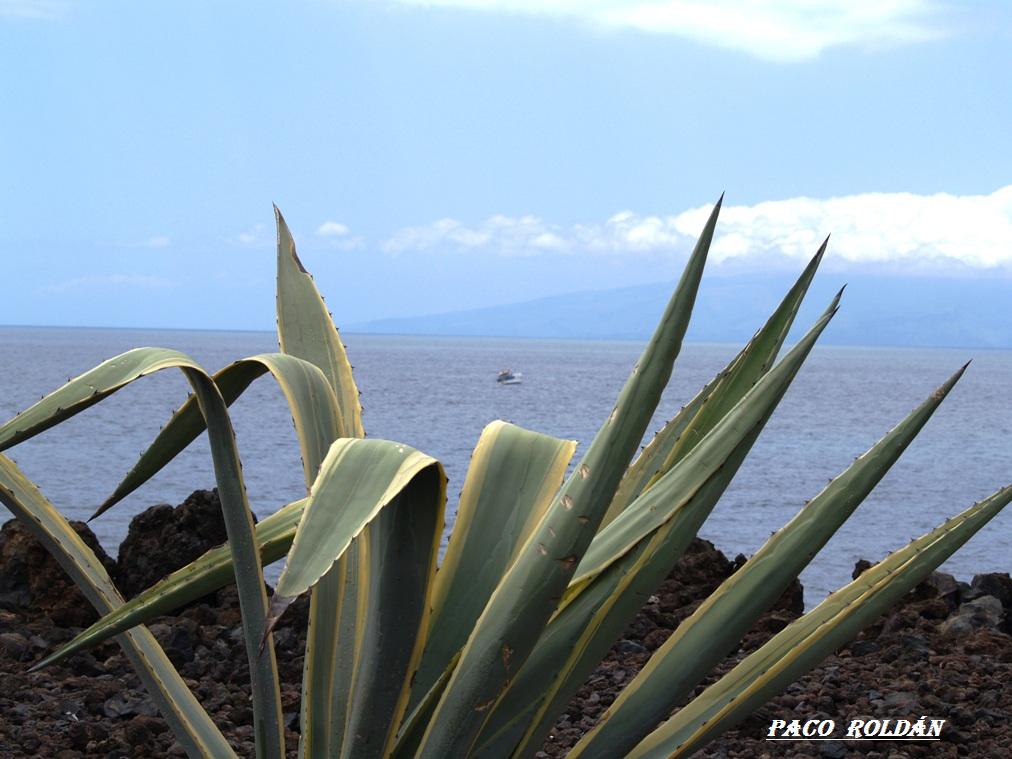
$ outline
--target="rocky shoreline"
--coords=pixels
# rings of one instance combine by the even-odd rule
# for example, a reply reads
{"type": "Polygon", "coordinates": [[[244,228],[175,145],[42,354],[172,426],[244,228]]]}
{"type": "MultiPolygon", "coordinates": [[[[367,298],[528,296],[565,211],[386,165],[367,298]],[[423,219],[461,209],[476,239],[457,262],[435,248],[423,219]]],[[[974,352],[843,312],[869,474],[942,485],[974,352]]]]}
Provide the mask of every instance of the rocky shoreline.
{"type": "MultiPolygon", "coordinates": [[[[938,572],[910,593],[903,603],[740,725],[698,753],[706,757],[882,757],[1012,757],[1012,661],[1012,582],[1007,574],[978,575],[968,584],[938,572]],[[924,715],[947,720],[938,743],[885,741],[766,742],[771,719],[832,719],[842,725],[855,718],[916,719],[924,715]]],[[[28,674],[27,667],[96,619],[95,613],[57,565],[23,527],[11,521],[0,530],[0,757],[149,757],[186,756],[143,691],[116,643],[107,643],[40,672],[28,674]]],[[[561,757],[590,728],[666,637],[722,581],[745,562],[741,555],[731,561],[706,541],[696,540],[668,579],[640,613],[571,702],[539,757],[561,757]]],[[[248,673],[234,588],[226,588],[150,625],[150,629],[241,756],[253,756],[251,717],[248,695],[248,673]]],[[[106,556],[85,524],[74,525],[102,559],[119,586],[128,597],[225,540],[215,493],[197,490],[180,507],[154,506],[134,519],[115,561],[106,556]]],[[[307,603],[301,600],[284,615],[275,633],[291,757],[295,756],[307,603]]],[[[796,582],[757,624],[714,676],[721,674],[803,612],[803,588],[796,582]]]]}

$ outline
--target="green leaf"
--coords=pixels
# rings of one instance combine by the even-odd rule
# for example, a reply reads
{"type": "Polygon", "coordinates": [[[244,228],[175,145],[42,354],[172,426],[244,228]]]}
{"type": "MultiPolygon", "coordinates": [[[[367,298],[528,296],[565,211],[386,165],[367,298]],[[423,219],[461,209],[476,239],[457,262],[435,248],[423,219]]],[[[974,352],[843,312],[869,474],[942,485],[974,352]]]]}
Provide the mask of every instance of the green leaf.
{"type": "MultiPolygon", "coordinates": [[[[231,552],[228,543],[208,551],[189,564],[177,570],[108,613],[59,649],[33,666],[34,671],[60,662],[80,650],[93,647],[126,630],[172,612],[235,581],[231,552]]],[[[301,499],[288,505],[261,521],[255,526],[256,540],[262,564],[267,565],[284,557],[290,546],[307,499],[301,499]]]]}
{"type": "Polygon", "coordinates": [[[824,255],[828,242],[827,238],[777,308],[741,352],[661,429],[626,471],[601,526],[605,527],[637,497],[682,458],[772,365],[790,330],[797,312],[824,255]]]}
{"type": "MultiPolygon", "coordinates": [[[[836,312],[840,297],[839,293],[819,320],[776,368],[761,379],[734,405],[686,455],[677,465],[662,476],[654,487],[667,479],[682,483],[675,492],[684,502],[707,480],[714,469],[730,455],[749,431],[762,426],[800,367],[819,336],[836,312]],[[688,457],[696,448],[700,449],[697,456],[688,457]]],[[[595,536],[572,580],[572,587],[579,587],[620,557],[670,518],[672,507],[662,507],[661,495],[651,494],[651,487],[640,498],[639,508],[629,507],[614,521],[595,536]]]]}
{"type": "Polygon", "coordinates": [[[805,506],[797,516],[772,538],[740,569],[727,579],[665,642],[601,718],[596,727],[582,738],[569,756],[602,759],[626,754],[670,713],[737,644],[763,612],[767,610],[878,483],[911,442],[964,372],[960,370],[805,506]]]}
{"type": "Polygon", "coordinates": [[[253,687],[254,725],[258,756],[274,757],[283,755],[284,749],[279,687],[273,645],[268,646],[267,656],[258,654],[258,647],[265,639],[266,597],[261,566],[254,538],[252,517],[247,500],[233,433],[226,406],[211,377],[190,358],[176,351],[156,348],[142,348],[130,351],[107,361],[67,383],[0,428],[0,448],[20,442],[80,412],[139,378],[165,368],[179,368],[192,386],[207,425],[211,452],[226,530],[234,564],[253,687]]]}
{"type": "MultiPolygon", "coordinates": [[[[269,372],[276,380],[285,396],[292,413],[303,459],[304,477],[307,490],[315,477],[318,466],[331,442],[338,437],[342,424],[336,396],[320,370],[313,364],[285,354],[263,354],[237,361],[217,372],[213,378],[226,404],[230,405],[258,378],[269,372]],[[321,407],[327,410],[316,413],[321,407]]],[[[181,452],[207,428],[195,398],[191,396],[175,413],[114,492],[90,518],[96,518],[145,483],[181,452]]]]}
{"type": "MultiPolygon", "coordinates": [[[[391,441],[343,438],[332,444],[313,486],[275,592],[274,608],[280,612],[297,597],[310,589],[345,551],[350,543],[385,507],[393,505],[418,476],[430,469],[443,470],[438,461],[408,446],[391,441]]],[[[439,499],[430,498],[423,504],[430,509],[441,509],[443,504],[432,505],[439,499]]]]}
{"type": "MultiPolygon", "coordinates": [[[[37,538],[67,572],[100,614],[105,614],[117,608],[123,601],[101,562],[59,512],[6,456],[0,455],[0,499],[37,538]]],[[[235,757],[232,748],[190,691],[152,635],[146,628],[140,627],[119,637],[118,642],[176,737],[192,757],[235,757]]]]}
{"type": "Polygon", "coordinates": [[[550,623],[534,654],[520,671],[490,719],[482,736],[482,756],[496,756],[511,750],[517,757],[535,754],[554,723],[555,718],[660,583],[667,576],[724,491],[836,309],[837,299],[781,362],[757,382],[732,410],[686,456],[596,536],[581,568],[571,584],[560,609],[550,623]]]}
{"type": "Polygon", "coordinates": [[[463,647],[474,625],[519,548],[529,537],[545,513],[561,484],[577,443],[529,431],[497,420],[484,429],[474,450],[461,494],[451,540],[435,581],[427,646],[412,685],[416,700],[426,693],[446,669],[450,661],[463,647]]]}
{"type": "MultiPolygon", "coordinates": [[[[304,664],[300,756],[315,754],[329,755],[340,746],[348,718],[349,689],[356,668],[362,666],[362,660],[353,660],[359,634],[354,628],[366,624],[357,601],[358,565],[369,552],[369,543],[375,537],[383,546],[391,536],[377,533],[382,522],[364,532],[349,548],[346,555],[313,587],[310,605],[306,655],[304,664]]],[[[339,334],[312,278],[299,259],[291,233],[280,211],[275,207],[278,243],[277,256],[277,328],[281,351],[311,361],[322,370],[336,393],[340,410],[339,437],[364,438],[361,405],[351,366],[339,334]]],[[[373,611],[373,628],[379,611],[373,611]]],[[[368,594],[374,596],[377,589],[373,587],[368,594]]]]}
{"type": "Polygon", "coordinates": [[[397,726],[407,707],[408,677],[418,664],[424,642],[445,500],[445,477],[438,462],[406,446],[383,440],[341,439],[333,444],[315,481],[271,604],[274,620],[294,598],[308,590],[324,576],[358,536],[370,528],[390,540],[368,542],[368,550],[360,550],[354,568],[358,575],[354,587],[357,616],[354,626],[339,631],[338,640],[349,633],[354,645],[352,680],[341,699],[345,722],[333,722],[334,730],[343,728],[342,755],[360,757],[381,756],[393,746],[397,726]]]}
{"type": "Polygon", "coordinates": [[[467,643],[419,748],[418,756],[439,759],[468,754],[486,718],[511,679],[531,653],[609,505],[667,383],[687,327],[721,203],[716,204],[662,320],[618,398],[616,406],[531,537],[526,542],[487,605],[467,643]]]}
{"type": "Polygon", "coordinates": [[[406,759],[414,756],[423,737],[427,725],[459,661],[460,655],[459,650],[450,660],[445,670],[404,719],[399,726],[394,747],[390,754],[388,759],[406,759]]]}
{"type": "Polygon", "coordinates": [[[840,590],[832,594],[817,607],[788,626],[643,740],[627,755],[627,759],[664,759],[688,756],[751,713],[759,706],[817,665],[823,658],[849,641],[865,626],[890,608],[998,513],[1012,500],[1012,486],[1008,486],[892,554],[840,590]]]}
{"type": "Polygon", "coordinates": [[[341,437],[365,437],[358,391],[343,343],[324,302],[311,277],[298,257],[291,233],[280,211],[275,207],[278,243],[277,272],[277,306],[278,332],[281,352],[307,360],[321,369],[336,392],[342,417],[341,437]]]}
{"type": "Polygon", "coordinates": [[[93,405],[141,376],[167,367],[196,366],[188,357],[178,351],[154,348],[137,348],[110,359],[70,381],[0,427],[0,451],[5,450],[69,418],[93,405]]]}

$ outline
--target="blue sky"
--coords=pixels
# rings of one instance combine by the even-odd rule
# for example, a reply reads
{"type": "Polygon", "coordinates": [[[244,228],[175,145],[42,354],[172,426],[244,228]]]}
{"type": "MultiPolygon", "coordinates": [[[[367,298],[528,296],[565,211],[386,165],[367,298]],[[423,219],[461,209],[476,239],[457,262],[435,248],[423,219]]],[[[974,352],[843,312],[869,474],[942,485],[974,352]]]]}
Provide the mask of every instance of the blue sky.
{"type": "Polygon", "coordinates": [[[76,2],[72,0],[0,0],[0,253],[6,284],[0,323],[270,329],[273,325],[273,201],[280,206],[339,323],[505,303],[559,293],[674,279],[711,202],[728,191],[711,274],[795,267],[833,232],[827,270],[1012,279],[1012,7],[1009,3],[890,0],[834,2],[490,0],[249,3],[76,2]]]}

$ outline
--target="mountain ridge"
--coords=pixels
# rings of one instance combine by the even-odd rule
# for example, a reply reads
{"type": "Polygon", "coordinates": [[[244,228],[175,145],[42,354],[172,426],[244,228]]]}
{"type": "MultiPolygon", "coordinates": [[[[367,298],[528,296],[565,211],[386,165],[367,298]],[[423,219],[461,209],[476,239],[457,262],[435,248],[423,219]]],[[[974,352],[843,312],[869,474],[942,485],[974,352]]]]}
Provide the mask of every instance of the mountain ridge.
{"type": "MultiPolygon", "coordinates": [[[[826,344],[884,346],[1012,348],[1012,280],[868,275],[848,276],[830,272],[814,282],[796,323],[799,329],[816,318],[843,284],[848,284],[841,309],[826,333],[826,344]]],[[[648,339],[674,288],[673,281],[612,289],[581,291],[486,307],[415,316],[381,319],[346,326],[347,331],[374,334],[415,334],[465,336],[639,340],[648,339]]],[[[686,340],[706,342],[742,342],[753,335],[793,283],[793,277],[777,273],[703,279],[686,340]]]]}

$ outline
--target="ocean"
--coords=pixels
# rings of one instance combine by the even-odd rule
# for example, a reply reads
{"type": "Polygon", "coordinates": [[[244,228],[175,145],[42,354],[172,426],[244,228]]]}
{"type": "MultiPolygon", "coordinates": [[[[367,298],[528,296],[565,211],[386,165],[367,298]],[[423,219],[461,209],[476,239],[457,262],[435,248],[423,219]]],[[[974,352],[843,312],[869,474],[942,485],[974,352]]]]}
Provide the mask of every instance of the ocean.
{"type": "MultiPolygon", "coordinates": [[[[857,559],[877,560],[1012,480],[1012,350],[870,348],[817,346],[736,477],[700,533],[729,555],[752,553],[826,484],[965,362],[974,359],[966,375],[890,473],[801,576],[809,607],[848,580],[857,559]]],[[[477,436],[486,424],[497,419],[579,442],[578,458],[608,413],[643,344],[634,342],[383,336],[344,334],[362,396],[368,435],[404,442],[442,460],[449,477],[448,526],[477,436]],[[521,385],[496,385],[496,371],[509,367],[524,374],[521,385]]],[[[7,452],[70,519],[86,519],[113,489],[189,391],[180,372],[162,372],[138,382],[92,408],[7,452]]],[[[237,358],[278,350],[274,333],[154,330],[0,327],[1,416],[4,421],[75,375],[120,352],[144,345],[182,349],[212,372],[237,358]]],[[[233,406],[233,417],[251,505],[260,517],[305,494],[293,426],[281,393],[268,376],[257,381],[233,406]]],[[[202,437],[151,481],[90,525],[112,556],[133,515],[156,503],[179,504],[192,490],[214,486],[207,441],[202,437]]],[[[741,346],[726,344],[685,344],[648,437],[730,359],[741,346]]],[[[1012,512],[1001,514],[943,567],[965,581],[977,572],[1012,571],[1012,512]]],[[[281,565],[273,565],[267,575],[276,578],[281,565]]]]}

